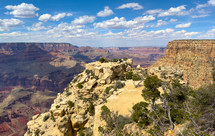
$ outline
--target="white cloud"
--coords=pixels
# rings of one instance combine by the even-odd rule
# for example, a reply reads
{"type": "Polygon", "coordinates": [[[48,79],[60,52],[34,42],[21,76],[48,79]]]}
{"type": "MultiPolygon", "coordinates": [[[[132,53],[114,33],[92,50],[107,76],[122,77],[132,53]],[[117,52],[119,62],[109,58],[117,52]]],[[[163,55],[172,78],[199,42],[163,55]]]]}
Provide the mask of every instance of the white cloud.
{"type": "Polygon", "coordinates": [[[176,19],[170,19],[170,22],[175,22],[179,20],[176,19]]]}
{"type": "Polygon", "coordinates": [[[10,12],[6,12],[6,14],[10,14],[14,16],[15,17],[26,18],[30,18],[38,16],[38,14],[36,13],[34,13],[40,9],[36,7],[32,4],[23,3],[21,4],[16,6],[15,4],[15,6],[9,5],[5,7],[5,8],[9,10],[14,10],[10,12]]]}
{"type": "Polygon", "coordinates": [[[179,16],[188,15],[189,13],[190,12],[186,11],[186,9],[185,5],[183,5],[176,7],[177,8],[172,7],[167,10],[165,10],[159,13],[158,16],[159,17],[172,16],[176,15],[179,16]]]}
{"type": "Polygon", "coordinates": [[[106,6],[103,11],[98,12],[97,15],[97,16],[102,17],[110,16],[111,15],[115,13],[107,6],[106,6]]]}
{"type": "Polygon", "coordinates": [[[174,27],[176,28],[187,28],[191,26],[191,23],[181,23],[183,24],[179,24],[174,27]]]}
{"type": "Polygon", "coordinates": [[[203,8],[208,6],[208,4],[197,4],[196,9],[198,9],[203,8]]]}
{"type": "Polygon", "coordinates": [[[110,32],[104,34],[103,36],[121,36],[119,37],[123,36],[124,33],[123,32],[113,33],[112,31],[108,31],[110,32]]]}
{"type": "Polygon", "coordinates": [[[33,24],[32,27],[28,27],[26,28],[30,31],[37,31],[44,30],[48,29],[44,26],[42,26],[42,22],[40,22],[33,24]]]}
{"type": "Polygon", "coordinates": [[[215,0],[209,0],[208,3],[209,4],[213,6],[215,6],[215,0]]]}
{"type": "Polygon", "coordinates": [[[54,21],[59,21],[60,19],[65,17],[66,15],[66,13],[59,13],[59,14],[52,16],[51,20],[54,21]]]}
{"type": "Polygon", "coordinates": [[[73,14],[69,13],[65,14],[67,13],[60,13],[58,14],[53,16],[49,14],[44,14],[39,17],[40,22],[41,21],[44,21],[45,22],[49,20],[54,21],[58,21],[66,16],[70,16],[73,14]]]}
{"type": "Polygon", "coordinates": [[[181,16],[190,14],[189,13],[189,11],[187,11],[185,5],[183,5],[176,7],[172,7],[167,10],[159,9],[157,9],[149,10],[144,13],[143,14],[143,15],[147,14],[154,15],[158,15],[158,17],[174,16],[176,15],[177,16],[181,16]]]}
{"type": "Polygon", "coordinates": [[[83,29],[86,27],[83,25],[77,25],[65,23],[61,23],[56,27],[55,27],[52,29],[47,31],[47,34],[54,37],[59,38],[59,37],[64,38],[86,37],[90,37],[95,36],[95,32],[89,32],[88,29],[83,29]]]}
{"type": "Polygon", "coordinates": [[[6,33],[2,33],[1,32],[0,37],[16,37],[20,36],[24,36],[28,35],[19,31],[16,32],[6,33]]]}
{"type": "Polygon", "coordinates": [[[95,18],[96,17],[92,16],[84,15],[86,16],[81,16],[75,19],[72,23],[76,25],[84,25],[85,24],[94,22],[95,18]]]}
{"type": "Polygon", "coordinates": [[[70,13],[67,13],[66,16],[72,16],[74,14],[70,13]]]}
{"type": "Polygon", "coordinates": [[[11,18],[13,19],[0,19],[0,31],[8,31],[13,28],[20,26],[23,24],[24,24],[24,22],[18,19],[11,18]]]}
{"type": "Polygon", "coordinates": [[[152,10],[148,10],[142,15],[149,14],[154,15],[159,13],[163,11],[162,9],[156,9],[152,10]]]}
{"type": "Polygon", "coordinates": [[[158,19],[156,26],[157,27],[164,25],[167,25],[169,23],[167,21],[159,20],[158,19]]]}
{"type": "Polygon", "coordinates": [[[118,29],[133,28],[138,26],[139,25],[146,23],[150,21],[155,20],[155,17],[154,17],[150,15],[149,16],[137,17],[132,20],[126,21],[127,20],[123,17],[120,18],[116,17],[112,19],[108,20],[98,23],[94,23],[95,28],[113,29],[118,29]]]}
{"type": "Polygon", "coordinates": [[[215,38],[215,28],[211,28],[213,29],[209,30],[205,33],[200,35],[198,38],[208,38],[206,39],[212,38],[210,39],[215,38]]]}
{"type": "Polygon", "coordinates": [[[141,4],[135,3],[126,3],[128,4],[124,4],[118,7],[117,8],[117,9],[121,9],[132,8],[134,10],[138,10],[143,9],[143,6],[139,5],[141,4]]]}
{"type": "Polygon", "coordinates": [[[38,20],[46,22],[47,21],[51,19],[51,15],[49,14],[44,14],[40,16],[38,20]]]}
{"type": "Polygon", "coordinates": [[[196,15],[190,16],[193,18],[201,18],[209,16],[210,15],[206,15],[202,14],[204,15],[196,15]]]}

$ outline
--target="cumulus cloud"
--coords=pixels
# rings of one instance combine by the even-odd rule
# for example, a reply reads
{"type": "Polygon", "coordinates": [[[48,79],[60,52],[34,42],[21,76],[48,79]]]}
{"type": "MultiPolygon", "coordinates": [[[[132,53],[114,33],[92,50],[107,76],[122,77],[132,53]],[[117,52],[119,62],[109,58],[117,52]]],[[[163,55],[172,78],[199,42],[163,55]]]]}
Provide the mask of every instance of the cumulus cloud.
{"type": "Polygon", "coordinates": [[[179,24],[174,27],[176,28],[187,28],[191,26],[191,23],[181,23],[183,24],[179,24]]]}
{"type": "Polygon", "coordinates": [[[97,16],[102,17],[110,16],[111,15],[115,13],[107,6],[106,6],[103,11],[98,12],[97,15],[97,16]]]}
{"type": "Polygon", "coordinates": [[[205,14],[207,15],[202,14],[204,15],[194,15],[190,17],[195,18],[201,18],[209,16],[210,15],[205,14]]]}
{"type": "Polygon", "coordinates": [[[209,4],[213,6],[215,6],[215,0],[209,0],[208,3],[209,4]]]}
{"type": "Polygon", "coordinates": [[[185,5],[180,6],[176,7],[177,8],[171,7],[170,9],[166,10],[163,11],[158,14],[158,17],[172,16],[176,15],[180,16],[184,15],[188,15],[189,13],[190,12],[186,11],[186,9],[185,5]]]}
{"type": "Polygon", "coordinates": [[[200,35],[198,38],[209,38],[207,39],[211,38],[215,38],[215,28],[211,28],[213,29],[209,30],[205,33],[200,35]]]}
{"type": "Polygon", "coordinates": [[[84,25],[85,24],[94,22],[95,18],[96,17],[92,16],[84,15],[86,16],[81,16],[75,19],[72,23],[76,25],[84,25]]]}
{"type": "Polygon", "coordinates": [[[167,21],[159,20],[158,19],[156,26],[157,27],[164,25],[167,25],[169,23],[167,21]]]}
{"type": "Polygon", "coordinates": [[[139,25],[146,23],[150,21],[155,20],[155,17],[154,17],[150,15],[150,16],[137,17],[132,20],[127,21],[124,17],[119,18],[117,17],[116,17],[112,19],[108,20],[98,23],[94,23],[95,28],[113,29],[118,29],[133,28],[138,26],[139,25]]]}
{"type": "Polygon", "coordinates": [[[40,9],[36,7],[32,4],[22,3],[23,4],[12,6],[14,5],[9,5],[5,7],[7,10],[13,10],[10,12],[6,12],[6,14],[10,14],[14,16],[14,17],[27,18],[32,18],[38,16],[38,14],[36,13],[34,13],[40,9]]]}
{"type": "Polygon", "coordinates": [[[53,21],[58,21],[66,16],[72,16],[72,14],[70,13],[65,14],[67,13],[60,13],[58,14],[53,16],[49,14],[44,14],[39,17],[39,20],[45,22],[50,20],[53,21]]]}
{"type": "Polygon", "coordinates": [[[143,14],[143,15],[148,14],[154,15],[159,13],[163,11],[162,9],[156,9],[152,10],[148,10],[144,13],[143,14]]]}
{"type": "Polygon", "coordinates": [[[44,30],[48,29],[44,26],[41,25],[44,23],[40,22],[39,22],[34,24],[33,23],[32,27],[28,27],[26,28],[30,31],[36,31],[44,30]]]}
{"type": "Polygon", "coordinates": [[[175,22],[179,20],[176,19],[170,19],[170,22],[175,22]]]}
{"type": "Polygon", "coordinates": [[[94,32],[90,32],[86,29],[83,29],[86,27],[83,25],[77,25],[65,23],[60,23],[60,24],[52,29],[47,31],[47,34],[52,35],[53,35],[53,37],[72,38],[79,37],[90,37],[95,35],[95,33],[94,32]]]}
{"type": "Polygon", "coordinates": [[[0,37],[15,37],[24,36],[28,35],[19,31],[15,32],[7,33],[2,33],[1,32],[0,37]]]}
{"type": "Polygon", "coordinates": [[[17,19],[11,18],[13,19],[0,19],[0,31],[8,31],[13,28],[20,26],[24,24],[24,22],[18,19],[17,19]]]}
{"type": "Polygon", "coordinates": [[[141,4],[135,3],[126,3],[128,4],[124,4],[118,7],[117,8],[117,9],[121,9],[132,8],[134,10],[138,10],[143,9],[143,6],[139,5],[141,4]]]}
{"type": "Polygon", "coordinates": [[[189,13],[189,11],[187,11],[185,5],[183,5],[176,7],[172,7],[167,10],[159,9],[155,9],[146,11],[144,14],[144,15],[147,14],[154,15],[158,15],[158,17],[174,16],[176,15],[177,16],[181,16],[190,14],[189,13]]]}

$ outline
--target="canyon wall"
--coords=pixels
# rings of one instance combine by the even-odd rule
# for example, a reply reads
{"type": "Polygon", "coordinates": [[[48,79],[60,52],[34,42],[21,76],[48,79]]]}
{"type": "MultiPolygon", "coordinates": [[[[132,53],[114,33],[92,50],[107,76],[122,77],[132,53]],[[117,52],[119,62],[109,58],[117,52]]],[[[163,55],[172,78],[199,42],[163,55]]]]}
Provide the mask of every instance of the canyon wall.
{"type": "Polygon", "coordinates": [[[168,43],[166,51],[165,56],[152,65],[149,69],[150,73],[159,73],[159,68],[161,72],[163,68],[164,69],[168,67],[172,69],[173,68],[177,70],[182,72],[185,83],[195,88],[198,88],[202,86],[210,84],[214,82],[213,75],[214,62],[213,62],[215,58],[215,40],[175,40],[168,43]]]}

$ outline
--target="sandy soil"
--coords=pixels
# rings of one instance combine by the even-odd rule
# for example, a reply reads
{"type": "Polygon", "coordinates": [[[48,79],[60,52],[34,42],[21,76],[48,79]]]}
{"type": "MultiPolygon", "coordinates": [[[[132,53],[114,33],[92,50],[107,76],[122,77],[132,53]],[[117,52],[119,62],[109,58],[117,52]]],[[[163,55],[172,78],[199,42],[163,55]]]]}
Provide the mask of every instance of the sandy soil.
{"type": "Polygon", "coordinates": [[[126,86],[123,88],[118,90],[117,92],[118,94],[113,95],[107,99],[107,103],[104,104],[110,109],[110,110],[116,112],[117,110],[119,114],[124,115],[131,115],[131,113],[133,105],[141,101],[143,101],[143,97],[141,96],[144,86],[136,88],[135,87],[133,84],[133,81],[129,80],[127,81],[126,82],[126,86]]]}

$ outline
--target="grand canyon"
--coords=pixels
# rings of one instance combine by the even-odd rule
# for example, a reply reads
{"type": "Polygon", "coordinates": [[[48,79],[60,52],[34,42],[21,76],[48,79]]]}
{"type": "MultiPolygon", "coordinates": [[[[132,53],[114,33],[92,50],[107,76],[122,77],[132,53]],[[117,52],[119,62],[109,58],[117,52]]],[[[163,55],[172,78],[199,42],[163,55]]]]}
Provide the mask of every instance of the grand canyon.
{"type": "Polygon", "coordinates": [[[165,54],[165,47],[138,47],[102,48],[82,47],[78,47],[68,43],[0,43],[0,99],[0,135],[23,135],[26,130],[26,125],[28,121],[33,115],[47,111],[58,93],[62,91],[73,78],[77,74],[84,70],[87,63],[99,60],[102,57],[109,59],[118,58],[133,58],[134,63],[133,64],[134,67],[138,65],[145,68],[155,62],[165,54]]]}

